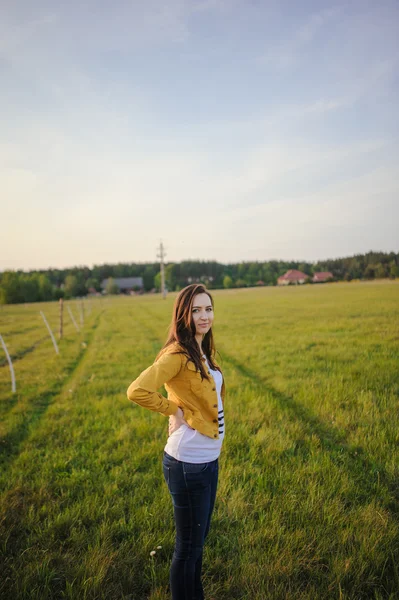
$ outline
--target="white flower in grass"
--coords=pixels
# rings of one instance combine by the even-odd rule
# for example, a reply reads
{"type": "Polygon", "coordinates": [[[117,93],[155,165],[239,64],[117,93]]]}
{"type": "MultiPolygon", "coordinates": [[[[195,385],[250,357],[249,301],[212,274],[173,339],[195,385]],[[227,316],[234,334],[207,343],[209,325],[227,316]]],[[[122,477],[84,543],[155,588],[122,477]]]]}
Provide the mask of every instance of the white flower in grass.
{"type": "Polygon", "coordinates": [[[156,551],[154,550],[150,552],[150,556],[154,556],[156,553],[156,551]]]}
{"type": "Polygon", "coordinates": [[[160,549],[162,549],[162,546],[157,546],[158,551],[160,549]]]}

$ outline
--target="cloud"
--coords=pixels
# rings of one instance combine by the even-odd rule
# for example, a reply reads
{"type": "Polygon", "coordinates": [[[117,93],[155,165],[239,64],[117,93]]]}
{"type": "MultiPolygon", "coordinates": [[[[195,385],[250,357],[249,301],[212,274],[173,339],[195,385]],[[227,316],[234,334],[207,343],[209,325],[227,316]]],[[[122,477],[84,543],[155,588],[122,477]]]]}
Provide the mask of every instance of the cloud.
{"type": "MultiPolygon", "coordinates": [[[[366,206],[370,207],[370,201],[376,193],[392,199],[392,204],[399,191],[399,182],[396,176],[396,169],[393,165],[377,167],[364,174],[341,181],[330,183],[328,187],[321,191],[317,189],[301,195],[288,196],[282,200],[271,197],[270,201],[249,206],[245,205],[235,207],[230,210],[231,218],[239,220],[244,219],[254,220],[279,210],[280,205],[282,215],[291,215],[292,207],[297,206],[297,212],[302,214],[301,222],[316,221],[322,226],[323,220],[328,223],[345,221],[350,217],[351,221],[364,219],[366,206]]],[[[375,205],[369,215],[370,219],[375,212],[380,211],[381,206],[375,205]]]]}
{"type": "Polygon", "coordinates": [[[309,16],[303,25],[297,28],[296,31],[290,33],[289,37],[281,43],[275,45],[270,48],[258,59],[260,63],[266,66],[277,69],[284,69],[292,67],[300,60],[300,54],[306,47],[312,43],[316,35],[331,21],[339,14],[339,7],[334,7],[320,11],[309,16]]]}
{"type": "Polygon", "coordinates": [[[395,165],[377,168],[354,179],[332,184],[322,192],[316,191],[299,196],[286,197],[283,202],[275,201],[250,207],[242,206],[229,211],[228,237],[235,240],[243,250],[241,259],[268,258],[316,260],[336,256],[343,256],[372,249],[387,251],[398,250],[396,223],[399,217],[396,201],[399,190],[395,165]]]}
{"type": "Polygon", "coordinates": [[[305,145],[289,148],[273,145],[254,152],[241,164],[234,165],[234,171],[209,170],[210,157],[200,152],[133,156],[120,162],[112,161],[112,148],[110,154],[87,156],[77,147],[70,146],[68,150],[83,167],[77,176],[74,164],[65,172],[49,176],[48,170],[42,173],[11,169],[0,178],[0,187],[7,190],[9,212],[2,212],[5,227],[1,242],[3,266],[10,265],[10,255],[26,266],[101,262],[125,260],[148,260],[155,255],[155,246],[160,236],[164,239],[168,252],[168,261],[191,257],[214,258],[221,260],[264,259],[274,257],[312,259],[336,255],[338,248],[359,249],[359,244],[370,244],[380,238],[383,214],[390,213],[390,223],[383,226],[386,247],[394,242],[393,224],[398,218],[393,202],[399,190],[394,166],[380,167],[342,181],[312,185],[313,174],[325,171],[337,162],[356,163],[362,155],[384,148],[377,142],[322,149],[305,145]],[[290,178],[294,187],[300,171],[309,178],[309,188],[295,193],[283,192],[282,187],[290,178]],[[350,237],[339,242],[337,228],[350,237]],[[31,248],[32,226],[35,232],[35,249],[31,248]]]}
{"type": "MultiPolygon", "coordinates": [[[[335,227],[358,231],[359,223],[368,225],[364,238],[388,240],[378,216],[380,204],[396,213],[389,200],[397,193],[393,165],[398,149],[390,112],[396,104],[397,55],[392,50],[396,25],[380,29],[386,22],[375,9],[377,24],[358,14],[348,17],[345,6],[287,22],[286,31],[294,29],[295,35],[270,50],[295,67],[289,75],[254,64],[254,58],[265,38],[260,36],[255,52],[246,38],[240,39],[249,52],[240,65],[249,66],[247,73],[228,74],[224,88],[224,67],[228,72],[234,62],[227,49],[241,25],[242,9],[248,26],[257,11],[235,2],[233,11],[228,0],[182,1],[121,4],[118,12],[110,5],[96,11],[97,3],[69,4],[40,1],[33,6],[27,3],[3,22],[2,52],[5,82],[1,103],[3,136],[0,145],[3,234],[0,244],[4,267],[13,259],[45,266],[51,259],[63,264],[112,260],[145,260],[154,256],[154,245],[161,236],[168,240],[169,258],[176,260],[188,255],[224,259],[277,256],[279,252],[317,257],[323,245],[322,235],[335,227]],[[220,34],[214,49],[226,48],[218,82],[204,74],[200,87],[190,65],[186,71],[181,57],[186,51],[200,54],[208,39],[200,29],[207,24],[220,34]],[[160,79],[151,71],[161,65],[174,65],[160,79]],[[197,119],[196,109],[202,110],[201,95],[214,99],[197,119]],[[187,97],[176,92],[185,77],[187,97]],[[245,79],[249,94],[239,93],[245,79]],[[36,240],[32,250],[32,229],[36,240]]],[[[212,45],[199,67],[206,69],[213,55],[212,45]]],[[[341,248],[338,240],[330,237],[331,247],[341,248]]]]}
{"type": "Polygon", "coordinates": [[[231,217],[238,215],[257,215],[257,207],[276,202],[285,203],[293,192],[299,203],[305,191],[317,190],[321,198],[333,180],[349,179],[356,174],[359,168],[358,164],[370,157],[374,160],[385,151],[386,145],[383,139],[360,142],[344,143],[333,145],[313,144],[307,141],[285,143],[275,140],[263,145],[244,155],[240,160],[237,156],[228,169],[218,172],[209,183],[206,195],[216,207],[221,198],[225,206],[228,206],[231,217]]]}
{"type": "Polygon", "coordinates": [[[17,53],[26,49],[34,41],[40,39],[42,34],[56,23],[56,14],[43,14],[43,15],[27,21],[19,20],[15,22],[4,19],[0,24],[0,58],[3,60],[10,59],[17,53]]]}
{"type": "Polygon", "coordinates": [[[62,56],[61,48],[68,49],[69,57],[79,61],[79,55],[92,55],[98,52],[130,52],[142,49],[159,48],[167,44],[178,45],[189,40],[192,21],[199,13],[208,15],[221,14],[231,11],[234,5],[226,0],[202,0],[194,2],[183,0],[146,0],[146,2],[119,2],[115,4],[100,3],[96,0],[64,2],[50,2],[46,0],[39,0],[33,4],[27,1],[9,5],[3,12],[3,18],[0,27],[0,56],[4,61],[29,60],[29,53],[43,57],[43,48],[51,48],[53,56],[62,56]]]}

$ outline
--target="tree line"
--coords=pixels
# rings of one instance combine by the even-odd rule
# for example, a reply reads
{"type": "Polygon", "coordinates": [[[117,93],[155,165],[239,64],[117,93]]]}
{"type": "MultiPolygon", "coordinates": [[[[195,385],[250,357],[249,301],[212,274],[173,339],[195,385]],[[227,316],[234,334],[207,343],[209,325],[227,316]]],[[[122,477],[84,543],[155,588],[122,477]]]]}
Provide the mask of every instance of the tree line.
{"type": "MultiPolygon", "coordinates": [[[[358,254],[351,257],[340,258],[314,262],[281,261],[277,260],[263,261],[254,261],[226,264],[213,261],[203,261],[195,260],[170,263],[165,266],[165,279],[168,290],[176,292],[192,282],[202,282],[210,289],[216,289],[236,287],[251,287],[259,285],[277,285],[277,278],[290,269],[297,269],[312,277],[315,272],[328,271],[332,273],[335,281],[367,280],[399,277],[399,253],[371,252],[364,254],[358,254]]],[[[142,277],[144,292],[159,291],[161,286],[159,263],[119,263],[113,264],[96,265],[91,268],[83,266],[65,269],[52,269],[31,271],[27,272],[20,270],[15,271],[9,270],[0,273],[0,304],[6,304],[56,300],[62,298],[82,297],[94,291],[101,292],[101,282],[105,279],[127,277],[142,277]]],[[[108,291],[115,290],[111,282],[108,291]]]]}

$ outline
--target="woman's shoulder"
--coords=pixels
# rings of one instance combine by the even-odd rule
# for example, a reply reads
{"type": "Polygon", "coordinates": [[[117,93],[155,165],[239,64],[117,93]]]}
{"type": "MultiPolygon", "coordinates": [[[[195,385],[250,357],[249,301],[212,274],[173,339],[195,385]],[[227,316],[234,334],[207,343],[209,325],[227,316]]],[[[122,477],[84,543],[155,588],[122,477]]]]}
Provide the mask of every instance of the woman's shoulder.
{"type": "Polygon", "coordinates": [[[182,344],[177,341],[173,341],[165,348],[172,352],[179,351],[184,351],[184,348],[182,344]]]}
{"type": "Polygon", "coordinates": [[[182,353],[182,354],[186,352],[184,348],[179,342],[175,341],[169,344],[163,348],[162,348],[160,352],[160,356],[166,354],[175,354],[182,353]]]}

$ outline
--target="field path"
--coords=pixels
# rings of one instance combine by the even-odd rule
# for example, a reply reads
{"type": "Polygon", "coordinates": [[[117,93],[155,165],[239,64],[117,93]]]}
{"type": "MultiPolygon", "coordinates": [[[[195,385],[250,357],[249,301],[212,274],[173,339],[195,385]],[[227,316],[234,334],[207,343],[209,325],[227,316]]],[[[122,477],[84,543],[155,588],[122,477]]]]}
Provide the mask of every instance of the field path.
{"type": "MultiPolygon", "coordinates": [[[[23,447],[24,442],[28,440],[31,433],[36,427],[45,414],[51,404],[61,397],[66,395],[74,381],[78,378],[81,371],[84,367],[92,350],[92,342],[94,341],[103,311],[101,311],[95,317],[91,329],[87,331],[85,338],[86,341],[82,342],[76,355],[68,364],[68,375],[62,380],[58,379],[52,379],[49,387],[39,395],[31,397],[23,413],[24,417],[22,421],[20,420],[16,425],[0,438],[0,464],[4,477],[13,462],[19,455],[23,447]]],[[[11,400],[17,401],[17,395],[11,400]]]]}

